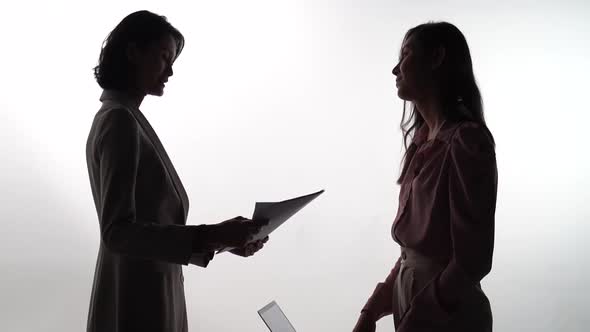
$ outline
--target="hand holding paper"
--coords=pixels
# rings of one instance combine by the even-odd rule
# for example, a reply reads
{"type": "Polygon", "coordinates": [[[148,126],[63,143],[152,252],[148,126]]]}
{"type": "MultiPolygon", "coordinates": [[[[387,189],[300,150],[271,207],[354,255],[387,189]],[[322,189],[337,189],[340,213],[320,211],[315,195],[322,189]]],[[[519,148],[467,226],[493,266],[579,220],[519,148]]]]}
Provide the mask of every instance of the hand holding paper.
{"type": "Polygon", "coordinates": [[[253,255],[264,247],[264,243],[268,242],[269,237],[266,237],[266,238],[252,242],[240,248],[238,248],[230,250],[230,252],[236,255],[244,257],[248,257],[253,255]]]}
{"type": "MultiPolygon", "coordinates": [[[[295,198],[279,202],[258,202],[257,201],[252,219],[255,222],[262,220],[268,222],[268,224],[261,227],[259,231],[255,234],[253,236],[252,242],[266,238],[271,233],[296,213],[324,192],[324,190],[322,190],[311,194],[295,198]]],[[[219,252],[223,252],[232,249],[228,247],[220,250],[219,252]]]]}

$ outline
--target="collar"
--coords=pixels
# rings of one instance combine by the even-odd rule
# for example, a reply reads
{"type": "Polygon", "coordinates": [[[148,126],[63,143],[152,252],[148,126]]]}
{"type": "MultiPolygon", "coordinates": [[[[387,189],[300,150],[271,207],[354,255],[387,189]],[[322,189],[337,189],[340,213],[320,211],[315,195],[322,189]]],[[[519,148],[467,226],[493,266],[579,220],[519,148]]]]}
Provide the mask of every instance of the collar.
{"type": "Polygon", "coordinates": [[[416,132],[412,141],[415,145],[420,146],[426,142],[429,130],[429,129],[426,123],[424,122],[416,131],[416,132]]]}
{"type": "Polygon", "coordinates": [[[136,99],[135,99],[129,94],[125,92],[118,90],[104,89],[99,99],[101,102],[110,101],[114,101],[122,104],[125,106],[135,109],[139,109],[139,104],[136,99]]]}
{"type": "MultiPolygon", "coordinates": [[[[457,127],[461,123],[452,121],[447,119],[439,130],[437,134],[433,139],[433,141],[440,141],[448,143],[452,134],[457,127]]],[[[416,130],[416,133],[412,141],[418,147],[422,145],[427,142],[428,135],[429,129],[426,123],[423,123],[421,127],[416,130]]]]}

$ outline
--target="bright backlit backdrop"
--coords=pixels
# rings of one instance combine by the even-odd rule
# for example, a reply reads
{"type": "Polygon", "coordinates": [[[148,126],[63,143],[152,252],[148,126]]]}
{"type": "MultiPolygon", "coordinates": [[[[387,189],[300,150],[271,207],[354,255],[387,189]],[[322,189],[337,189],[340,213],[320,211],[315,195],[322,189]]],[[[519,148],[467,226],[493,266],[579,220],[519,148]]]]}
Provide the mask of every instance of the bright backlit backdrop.
{"type": "MultiPolygon", "coordinates": [[[[299,331],[347,331],[353,328],[359,311],[377,282],[383,280],[400,252],[388,233],[397,207],[396,177],[402,150],[399,122],[402,108],[391,73],[405,30],[429,20],[449,20],[464,32],[471,48],[475,72],[483,95],[487,122],[496,139],[499,174],[495,254],[492,272],[482,284],[491,300],[496,331],[584,331],[590,323],[587,307],[589,271],[587,264],[590,175],[587,92],[590,73],[590,5],[584,1],[497,1],[290,0],[236,1],[22,1],[1,4],[2,66],[0,109],[1,154],[0,331],[84,331],[100,233],[85,164],[85,142],[101,91],[91,75],[104,37],[125,15],[144,8],[166,16],[186,37],[186,47],[176,64],[163,98],[148,97],[141,107],[159,135],[179,172],[191,200],[189,224],[213,223],[239,215],[250,216],[256,200],[280,200],[322,189],[327,191],[274,234],[264,250],[248,260],[226,254],[217,256],[208,269],[184,268],[190,331],[265,331],[255,311],[273,299],[279,303],[299,331]]],[[[393,321],[388,317],[378,323],[378,331],[393,331],[393,321]]]]}

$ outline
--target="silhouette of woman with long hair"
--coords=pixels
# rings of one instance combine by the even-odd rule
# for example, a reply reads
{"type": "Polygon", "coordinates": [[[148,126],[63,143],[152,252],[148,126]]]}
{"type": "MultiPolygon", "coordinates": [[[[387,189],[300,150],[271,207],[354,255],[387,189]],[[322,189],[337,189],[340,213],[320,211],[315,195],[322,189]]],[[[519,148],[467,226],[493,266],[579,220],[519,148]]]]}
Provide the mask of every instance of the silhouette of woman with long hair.
{"type": "Polygon", "coordinates": [[[146,11],[139,11],[126,16],[108,36],[103,45],[94,74],[99,85],[104,89],[101,96],[102,106],[95,116],[87,141],[86,155],[91,187],[100,225],[100,243],[88,316],[87,331],[92,332],[187,332],[187,322],[182,265],[195,264],[205,268],[218,248],[231,247],[234,254],[247,257],[260,250],[267,239],[253,242],[252,237],[264,223],[239,217],[214,225],[186,225],[189,203],[187,195],[178,175],[161,142],[150,124],[139,108],[145,95],[162,96],[166,83],[173,73],[172,66],[184,47],[184,37],[165,17],[146,11]]]}
{"type": "Polygon", "coordinates": [[[400,245],[401,254],[387,278],[377,286],[362,310],[355,327],[354,332],[375,331],[375,321],[392,314],[397,332],[440,331],[492,331],[492,315],[489,301],[479,283],[491,270],[494,241],[494,225],[497,188],[497,172],[494,140],[484,120],[480,93],[475,81],[469,49],[463,34],[453,25],[445,22],[431,22],[411,28],[404,37],[399,62],[394,68],[398,96],[405,101],[401,125],[406,150],[400,177],[399,207],[391,231],[394,241],[400,245]],[[406,101],[413,107],[406,117],[406,101]],[[413,138],[408,148],[407,142],[409,137],[413,138]]]}

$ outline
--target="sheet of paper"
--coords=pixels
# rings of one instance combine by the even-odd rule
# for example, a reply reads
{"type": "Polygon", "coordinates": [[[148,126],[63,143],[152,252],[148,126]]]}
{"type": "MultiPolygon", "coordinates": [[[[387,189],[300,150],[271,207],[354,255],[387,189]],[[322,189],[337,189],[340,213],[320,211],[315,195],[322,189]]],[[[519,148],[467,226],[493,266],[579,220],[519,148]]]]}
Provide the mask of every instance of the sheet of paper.
{"type": "MultiPolygon", "coordinates": [[[[258,240],[263,239],[279,227],[291,217],[316,198],[324,192],[323,190],[317,192],[291,199],[279,202],[257,202],[255,205],[255,209],[253,215],[252,220],[269,220],[269,224],[261,228],[260,232],[254,235],[254,240],[258,240]]],[[[224,248],[218,252],[224,252],[233,248],[224,248]]]]}

